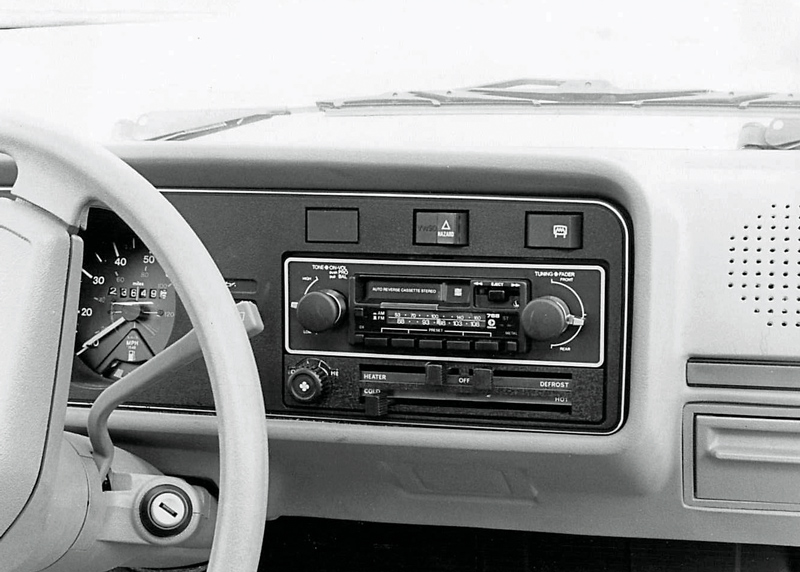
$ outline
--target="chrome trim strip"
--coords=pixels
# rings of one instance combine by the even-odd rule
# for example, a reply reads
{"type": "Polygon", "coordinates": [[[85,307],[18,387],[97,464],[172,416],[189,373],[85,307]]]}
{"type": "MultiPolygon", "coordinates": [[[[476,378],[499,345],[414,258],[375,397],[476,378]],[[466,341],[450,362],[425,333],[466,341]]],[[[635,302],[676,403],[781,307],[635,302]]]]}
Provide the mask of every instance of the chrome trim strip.
{"type": "MultiPolygon", "coordinates": [[[[310,416],[298,416],[297,414],[267,413],[266,419],[285,420],[291,420],[303,422],[334,423],[338,424],[345,423],[351,425],[371,425],[385,427],[407,427],[431,429],[473,430],[480,431],[527,433],[566,434],[577,435],[607,435],[611,433],[598,432],[578,431],[566,429],[544,429],[525,427],[491,426],[482,425],[431,423],[412,421],[389,421],[373,419],[347,419],[332,417],[310,416]]],[[[208,417],[217,415],[215,410],[175,407],[122,404],[117,409],[135,412],[144,412],[168,415],[195,415],[208,417]]],[[[85,409],[89,409],[92,404],[85,402],[69,401],[67,406],[85,409]]]]}

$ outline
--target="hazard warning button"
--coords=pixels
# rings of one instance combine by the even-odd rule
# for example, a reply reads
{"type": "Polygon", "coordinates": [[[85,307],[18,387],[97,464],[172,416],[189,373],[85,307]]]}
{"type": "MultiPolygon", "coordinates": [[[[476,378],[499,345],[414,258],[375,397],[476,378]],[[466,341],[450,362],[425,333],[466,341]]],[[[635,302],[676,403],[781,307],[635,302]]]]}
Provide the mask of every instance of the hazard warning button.
{"type": "Polygon", "coordinates": [[[416,211],[415,216],[414,244],[426,244],[463,246],[468,244],[468,211],[448,212],[416,211]]]}

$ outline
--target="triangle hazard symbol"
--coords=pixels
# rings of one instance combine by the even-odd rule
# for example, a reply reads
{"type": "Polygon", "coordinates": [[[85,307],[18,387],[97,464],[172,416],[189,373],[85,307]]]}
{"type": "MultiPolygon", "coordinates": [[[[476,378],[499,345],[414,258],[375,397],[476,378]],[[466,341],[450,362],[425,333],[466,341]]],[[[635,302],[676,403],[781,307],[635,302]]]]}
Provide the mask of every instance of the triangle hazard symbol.
{"type": "Polygon", "coordinates": [[[441,228],[441,230],[451,230],[451,228],[448,220],[445,220],[441,228]]]}

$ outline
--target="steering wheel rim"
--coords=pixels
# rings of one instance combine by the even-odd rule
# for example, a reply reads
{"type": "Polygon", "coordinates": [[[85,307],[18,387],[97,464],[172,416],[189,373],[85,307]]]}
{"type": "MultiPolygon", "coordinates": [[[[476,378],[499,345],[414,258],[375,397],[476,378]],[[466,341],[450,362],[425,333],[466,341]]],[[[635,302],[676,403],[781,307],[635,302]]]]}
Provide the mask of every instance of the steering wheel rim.
{"type": "Polygon", "coordinates": [[[88,208],[93,205],[103,205],[116,212],[150,248],[169,275],[197,333],[209,372],[218,420],[220,448],[219,506],[209,566],[211,572],[226,570],[253,571],[257,569],[266,518],[268,465],[266,420],[258,373],[250,344],[231,296],[216,265],[197,236],[171,204],[142,176],[106,149],[32,120],[0,114],[0,152],[10,155],[16,161],[18,176],[11,194],[50,213],[67,226],[72,234],[85,225],[88,208]]]}

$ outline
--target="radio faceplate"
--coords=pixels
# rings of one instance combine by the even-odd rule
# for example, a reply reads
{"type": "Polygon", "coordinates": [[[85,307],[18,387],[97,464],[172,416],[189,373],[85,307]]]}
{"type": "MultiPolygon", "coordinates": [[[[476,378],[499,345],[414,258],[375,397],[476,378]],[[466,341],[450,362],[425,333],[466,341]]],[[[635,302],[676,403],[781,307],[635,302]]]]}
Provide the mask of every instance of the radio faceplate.
{"type": "Polygon", "coordinates": [[[604,359],[605,303],[605,269],[597,265],[568,265],[473,263],[292,257],[284,261],[286,344],[287,353],[330,356],[397,358],[426,361],[450,357],[464,362],[583,367],[600,367],[604,359]],[[326,325],[320,315],[336,307],[326,325]]]}

